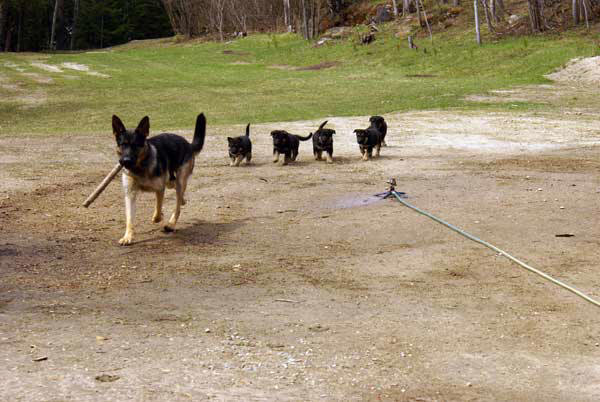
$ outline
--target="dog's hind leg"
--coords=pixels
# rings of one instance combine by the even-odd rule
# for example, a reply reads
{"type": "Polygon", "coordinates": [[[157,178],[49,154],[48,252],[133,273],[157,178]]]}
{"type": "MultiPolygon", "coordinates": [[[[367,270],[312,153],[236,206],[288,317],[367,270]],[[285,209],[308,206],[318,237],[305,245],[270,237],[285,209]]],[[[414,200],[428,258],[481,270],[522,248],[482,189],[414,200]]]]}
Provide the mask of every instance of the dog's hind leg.
{"type": "Polygon", "coordinates": [[[315,160],[319,161],[322,160],[322,151],[315,150],[314,152],[315,160]]]}
{"type": "Polygon", "coordinates": [[[327,163],[332,164],[333,162],[333,157],[332,152],[327,151],[326,153],[326,157],[327,163]]]}
{"type": "Polygon", "coordinates": [[[163,227],[164,232],[171,232],[175,231],[175,228],[180,215],[182,205],[185,205],[185,199],[184,197],[187,186],[188,179],[191,174],[193,167],[193,159],[191,162],[185,165],[181,168],[178,171],[176,183],[176,206],[174,211],[169,220],[168,224],[163,227]]]}
{"type": "Polygon", "coordinates": [[[277,163],[279,161],[280,153],[278,151],[274,151],[274,158],[273,163],[277,163]]]}
{"type": "Polygon", "coordinates": [[[380,156],[380,152],[382,144],[380,142],[376,147],[376,151],[375,156],[378,157],[380,156]]]}
{"type": "Polygon", "coordinates": [[[183,203],[183,188],[181,180],[177,180],[176,185],[176,204],[175,209],[168,222],[169,223],[162,228],[166,232],[171,232],[175,231],[175,227],[179,218],[181,210],[181,207],[183,203]]]}
{"type": "Polygon", "coordinates": [[[124,235],[119,241],[119,245],[130,245],[133,241],[134,230],[133,229],[133,223],[135,219],[137,190],[132,183],[132,179],[127,175],[123,173],[123,184],[125,192],[125,199],[126,221],[126,230],[124,235]]]}
{"type": "Polygon", "coordinates": [[[252,157],[252,153],[250,152],[249,151],[246,155],[246,164],[247,164],[251,163],[252,157]]]}
{"type": "Polygon", "coordinates": [[[154,194],[156,194],[156,201],[155,208],[152,220],[153,223],[157,223],[161,222],[163,218],[162,209],[163,202],[164,198],[164,190],[160,191],[158,191],[154,194]]]}

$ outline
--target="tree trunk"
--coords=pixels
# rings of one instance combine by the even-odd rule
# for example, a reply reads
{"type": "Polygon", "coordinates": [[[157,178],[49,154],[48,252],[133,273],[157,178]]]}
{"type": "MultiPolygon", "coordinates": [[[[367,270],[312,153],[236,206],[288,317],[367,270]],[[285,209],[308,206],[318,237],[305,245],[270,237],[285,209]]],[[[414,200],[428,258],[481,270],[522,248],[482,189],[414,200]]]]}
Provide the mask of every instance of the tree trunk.
{"type": "Polygon", "coordinates": [[[543,0],[537,1],[539,0],[528,0],[529,5],[529,9],[530,23],[532,32],[542,32],[544,24],[543,21],[543,0]],[[540,7],[540,2],[542,4],[540,7]]]}
{"type": "Polygon", "coordinates": [[[496,5],[494,11],[495,9],[495,18],[497,22],[501,17],[503,17],[506,12],[503,0],[494,0],[494,4],[496,5]]]}
{"type": "Polygon", "coordinates": [[[22,46],[22,36],[23,26],[22,28],[24,17],[24,12],[25,12],[23,3],[21,4],[19,8],[18,15],[18,19],[17,38],[17,42],[16,51],[20,53],[22,46]]]}
{"type": "MultiPolygon", "coordinates": [[[[494,33],[496,31],[495,30],[492,24],[490,12],[487,0],[481,0],[481,2],[484,8],[485,18],[486,16],[486,22],[488,26],[488,31],[489,29],[490,33],[494,33]]],[[[494,0],[490,0],[492,1],[494,0]]]]}
{"type": "Polygon", "coordinates": [[[61,0],[55,0],[51,29],[51,33],[49,45],[50,50],[55,50],[56,48],[56,25],[59,9],[59,4],[61,0]]]}
{"type": "Polygon", "coordinates": [[[421,27],[423,27],[422,17],[421,14],[421,10],[419,2],[419,0],[414,0],[415,2],[416,9],[417,15],[418,20],[421,27]]]}
{"type": "Polygon", "coordinates": [[[3,3],[5,2],[0,1],[0,52],[3,51],[4,45],[3,47],[4,41],[4,33],[6,29],[6,25],[7,11],[7,5],[3,3]]]}
{"type": "Polygon", "coordinates": [[[73,24],[71,33],[70,46],[70,50],[73,50],[75,45],[75,41],[77,30],[77,26],[79,14],[79,4],[80,0],[74,0],[73,3],[73,24]]]}
{"type": "Polygon", "coordinates": [[[303,36],[305,39],[309,39],[308,36],[309,32],[308,31],[308,22],[307,9],[306,0],[301,0],[301,4],[303,16],[303,36]]]}
{"type": "Polygon", "coordinates": [[[102,12],[101,19],[100,36],[100,48],[103,48],[103,42],[104,24],[104,12],[102,12]]]}
{"type": "Polygon", "coordinates": [[[410,0],[403,0],[403,8],[402,13],[404,17],[408,16],[410,12],[410,0]]]}
{"type": "Polygon", "coordinates": [[[474,0],[474,13],[476,29],[476,40],[478,45],[481,45],[481,41],[480,26],[479,22],[478,5],[478,0],[474,0]]]}
{"type": "Polygon", "coordinates": [[[581,0],[581,5],[583,9],[584,19],[585,17],[586,28],[589,29],[589,17],[588,10],[591,9],[591,4],[588,4],[587,1],[589,0],[581,0]]]}
{"type": "Polygon", "coordinates": [[[578,0],[572,0],[572,9],[573,21],[574,25],[578,25],[580,21],[579,20],[579,7],[578,0]]]}
{"type": "Polygon", "coordinates": [[[290,0],[283,0],[284,12],[284,23],[288,32],[292,32],[291,12],[290,4],[290,0]]]}
{"type": "Polygon", "coordinates": [[[399,13],[397,0],[392,0],[393,6],[393,13],[395,17],[397,17],[399,13]]]}

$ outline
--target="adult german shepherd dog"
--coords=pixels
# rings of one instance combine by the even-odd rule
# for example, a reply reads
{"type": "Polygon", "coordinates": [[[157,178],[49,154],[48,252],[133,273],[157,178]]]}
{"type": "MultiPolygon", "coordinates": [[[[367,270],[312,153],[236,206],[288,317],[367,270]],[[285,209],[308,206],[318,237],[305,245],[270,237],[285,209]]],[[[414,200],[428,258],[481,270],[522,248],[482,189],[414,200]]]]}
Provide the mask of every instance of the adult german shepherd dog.
{"type": "Polygon", "coordinates": [[[135,204],[138,191],[154,192],[156,196],[156,203],[152,220],[155,224],[162,221],[162,206],[166,188],[176,188],[176,207],[169,221],[162,229],[166,232],[173,232],[180,215],[181,206],[185,204],[184,194],[186,190],[188,180],[193,170],[196,155],[202,150],[206,131],[206,120],[204,114],[200,114],[197,118],[193,140],[191,144],[183,137],[173,134],[165,133],[149,138],[150,124],[148,116],[142,119],[135,130],[127,130],[119,117],[113,114],[112,121],[113,132],[117,143],[117,152],[120,158],[119,162],[124,168],[122,179],[125,196],[126,222],[126,230],[124,236],[118,241],[122,245],[130,245],[133,240],[133,222],[135,218],[135,204]]]}

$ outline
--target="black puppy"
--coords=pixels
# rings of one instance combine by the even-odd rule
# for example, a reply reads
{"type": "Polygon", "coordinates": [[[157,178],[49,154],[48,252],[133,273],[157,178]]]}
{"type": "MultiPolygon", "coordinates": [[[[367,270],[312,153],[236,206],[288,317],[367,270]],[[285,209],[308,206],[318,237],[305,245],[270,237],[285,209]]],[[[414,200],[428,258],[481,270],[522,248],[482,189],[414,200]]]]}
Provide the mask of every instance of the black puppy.
{"type": "Polygon", "coordinates": [[[327,163],[333,163],[333,138],[332,136],[336,133],[335,130],[322,128],[327,124],[328,121],[324,121],[319,127],[318,130],[314,133],[313,138],[313,152],[316,160],[322,160],[322,153],[326,151],[327,157],[327,163]]]}
{"type": "Polygon", "coordinates": [[[381,135],[381,145],[383,146],[387,146],[385,139],[387,132],[387,125],[383,117],[379,116],[371,116],[370,118],[370,122],[371,124],[369,128],[373,128],[379,131],[381,135]]]}
{"type": "Polygon", "coordinates": [[[274,163],[278,163],[280,154],[284,154],[284,158],[280,165],[285,165],[290,161],[295,161],[297,157],[299,148],[299,141],[307,141],[312,137],[312,133],[308,136],[304,137],[291,134],[283,130],[275,130],[270,133],[273,139],[273,145],[274,163]]]}
{"type": "Polygon", "coordinates": [[[252,144],[250,138],[250,122],[246,128],[246,132],[245,136],[232,137],[228,137],[229,155],[231,162],[230,166],[238,166],[245,157],[246,161],[246,164],[250,163],[252,156],[252,144]]]}
{"type": "Polygon", "coordinates": [[[357,134],[356,135],[363,161],[369,160],[372,156],[373,147],[376,151],[375,157],[379,157],[380,153],[381,143],[381,134],[378,130],[371,128],[366,129],[357,129],[353,131],[357,134]]]}

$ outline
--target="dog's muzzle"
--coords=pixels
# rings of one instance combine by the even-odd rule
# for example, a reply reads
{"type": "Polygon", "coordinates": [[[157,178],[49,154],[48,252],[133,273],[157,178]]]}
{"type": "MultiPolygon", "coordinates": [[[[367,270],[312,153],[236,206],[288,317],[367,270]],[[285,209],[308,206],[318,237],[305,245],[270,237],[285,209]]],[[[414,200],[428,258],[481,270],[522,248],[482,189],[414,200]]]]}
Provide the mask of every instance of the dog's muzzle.
{"type": "Polygon", "coordinates": [[[134,159],[130,157],[123,157],[119,159],[119,164],[128,169],[134,166],[134,159]]]}

